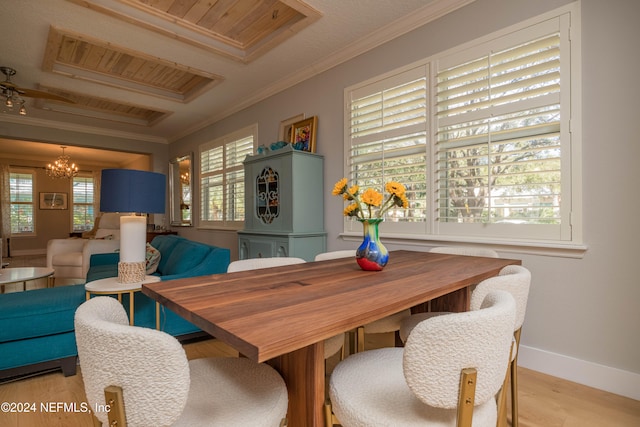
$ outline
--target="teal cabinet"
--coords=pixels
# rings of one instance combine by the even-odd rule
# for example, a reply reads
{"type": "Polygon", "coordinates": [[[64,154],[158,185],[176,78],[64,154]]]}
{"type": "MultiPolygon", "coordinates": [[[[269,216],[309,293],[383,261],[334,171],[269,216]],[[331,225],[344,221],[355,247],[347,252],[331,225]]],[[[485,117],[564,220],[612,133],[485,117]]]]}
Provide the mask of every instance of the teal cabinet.
{"type": "Polygon", "coordinates": [[[294,150],[289,145],[281,149],[264,155],[247,156],[244,162],[245,182],[245,228],[239,232],[239,259],[286,256],[299,257],[312,262],[315,255],[326,250],[326,234],[324,230],[323,189],[323,156],[306,152],[294,150]]]}

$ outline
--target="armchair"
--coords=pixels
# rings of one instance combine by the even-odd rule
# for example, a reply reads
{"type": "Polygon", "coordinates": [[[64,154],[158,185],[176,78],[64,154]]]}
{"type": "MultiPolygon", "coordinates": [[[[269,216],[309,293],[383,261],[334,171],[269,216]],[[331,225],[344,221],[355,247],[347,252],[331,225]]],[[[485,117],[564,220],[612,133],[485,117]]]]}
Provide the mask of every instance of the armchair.
{"type": "Polygon", "coordinates": [[[47,267],[54,269],[54,276],[56,280],[62,279],[70,283],[84,283],[89,269],[91,254],[115,252],[119,247],[119,240],[120,236],[119,223],[120,213],[106,213],[97,219],[98,227],[95,231],[95,239],[51,239],[47,245],[47,267]]]}

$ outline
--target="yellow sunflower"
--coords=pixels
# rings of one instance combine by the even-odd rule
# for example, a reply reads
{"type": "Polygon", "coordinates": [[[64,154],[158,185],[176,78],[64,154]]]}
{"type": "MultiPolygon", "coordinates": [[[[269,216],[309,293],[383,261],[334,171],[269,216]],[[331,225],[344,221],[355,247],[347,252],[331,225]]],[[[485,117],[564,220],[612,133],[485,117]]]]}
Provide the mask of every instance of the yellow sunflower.
{"type": "Polygon", "coordinates": [[[376,206],[376,207],[381,205],[383,200],[383,195],[377,191],[371,188],[369,188],[362,194],[361,199],[362,202],[370,206],[376,206]]]}

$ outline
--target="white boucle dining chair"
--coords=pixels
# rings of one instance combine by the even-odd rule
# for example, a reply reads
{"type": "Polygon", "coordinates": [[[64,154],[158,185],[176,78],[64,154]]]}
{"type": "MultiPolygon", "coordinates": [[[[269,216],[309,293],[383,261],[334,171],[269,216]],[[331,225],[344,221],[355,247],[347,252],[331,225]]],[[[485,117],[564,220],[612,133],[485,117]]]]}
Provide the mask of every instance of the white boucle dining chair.
{"type": "MultiPolygon", "coordinates": [[[[487,257],[494,258],[498,258],[499,254],[495,251],[491,249],[465,246],[441,246],[431,248],[429,252],[434,253],[457,255],[487,257]]],[[[417,313],[402,319],[399,332],[399,336],[402,342],[405,342],[410,332],[416,324],[433,316],[443,314],[443,312],[428,312],[424,313],[417,313]]],[[[474,285],[472,289],[476,289],[474,285]]]]}
{"type": "Polygon", "coordinates": [[[321,253],[315,256],[315,261],[321,261],[335,259],[346,258],[351,257],[355,258],[356,254],[356,250],[352,249],[347,250],[339,250],[321,253]]]}
{"type": "MultiPolygon", "coordinates": [[[[306,262],[304,259],[295,257],[269,257],[267,258],[256,258],[240,260],[237,260],[230,263],[227,269],[227,273],[243,271],[289,265],[301,264],[306,262]]],[[[344,333],[329,338],[324,341],[324,358],[326,359],[334,355],[339,351],[341,352],[340,357],[341,361],[344,357],[344,333]]]]}
{"type": "Polygon", "coordinates": [[[75,315],[75,331],[80,362],[87,400],[92,409],[110,405],[110,411],[95,411],[94,416],[105,426],[115,425],[132,427],[189,426],[257,426],[272,427],[286,425],[288,398],[286,386],[280,375],[268,365],[256,363],[246,358],[219,357],[188,360],[180,343],[169,334],[153,329],[131,326],[123,306],[114,298],[104,296],[90,299],[78,308],[75,315]]]}
{"type": "MultiPolygon", "coordinates": [[[[513,347],[511,355],[509,368],[505,377],[505,383],[499,397],[500,421],[499,425],[506,425],[506,397],[505,392],[508,379],[511,383],[511,403],[512,427],[518,427],[517,365],[517,360],[521,331],[525,316],[531,280],[531,272],[523,266],[512,265],[503,268],[497,276],[485,280],[477,285],[471,296],[470,310],[478,310],[481,306],[482,302],[488,293],[497,290],[509,291],[516,303],[516,315],[513,328],[513,347]]],[[[433,312],[416,314],[404,320],[400,332],[400,336],[403,341],[407,340],[416,325],[428,318],[441,315],[446,313],[433,312]]]]}
{"type": "Polygon", "coordinates": [[[304,263],[306,262],[304,259],[295,257],[271,257],[267,258],[254,258],[232,261],[227,268],[227,273],[252,270],[263,268],[267,268],[304,263]]]}
{"type": "Polygon", "coordinates": [[[470,256],[497,258],[500,256],[496,251],[492,249],[479,247],[459,246],[442,246],[440,247],[435,247],[430,249],[429,252],[435,253],[448,254],[470,256]]]}
{"type": "Polygon", "coordinates": [[[333,410],[342,427],[363,426],[439,426],[471,427],[472,423],[474,427],[496,427],[497,407],[495,397],[502,385],[509,360],[515,314],[514,298],[506,291],[496,291],[487,295],[481,310],[437,316],[417,324],[403,348],[385,348],[367,351],[350,356],[336,366],[330,380],[330,399],[333,410]]]}

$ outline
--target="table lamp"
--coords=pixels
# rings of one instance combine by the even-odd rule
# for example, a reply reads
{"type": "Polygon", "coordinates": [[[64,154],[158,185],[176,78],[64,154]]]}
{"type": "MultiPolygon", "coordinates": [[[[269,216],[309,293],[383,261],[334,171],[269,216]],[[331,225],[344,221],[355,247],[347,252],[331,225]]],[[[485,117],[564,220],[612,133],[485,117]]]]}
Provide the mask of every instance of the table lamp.
{"type": "Polygon", "coordinates": [[[165,213],[166,178],[164,174],[145,171],[125,169],[103,169],[102,173],[100,199],[100,208],[101,212],[131,213],[120,218],[120,260],[118,266],[118,283],[134,283],[143,281],[146,274],[146,213],[165,213]]]}

